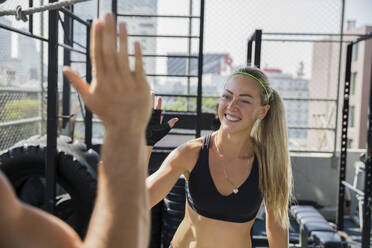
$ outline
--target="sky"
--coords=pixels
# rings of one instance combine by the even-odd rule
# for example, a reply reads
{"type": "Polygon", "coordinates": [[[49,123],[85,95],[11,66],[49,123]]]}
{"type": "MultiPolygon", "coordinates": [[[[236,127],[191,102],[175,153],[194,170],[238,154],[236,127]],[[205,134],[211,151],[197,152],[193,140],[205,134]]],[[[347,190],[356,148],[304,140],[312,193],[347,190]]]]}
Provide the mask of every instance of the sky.
{"type": "MultiPolygon", "coordinates": [[[[233,59],[233,64],[236,66],[245,64],[247,40],[256,29],[261,29],[265,32],[307,32],[336,33],[340,31],[341,11],[341,0],[206,0],[204,28],[204,53],[228,53],[233,59]]],[[[264,42],[262,52],[262,66],[279,68],[286,72],[294,74],[300,61],[305,61],[305,75],[309,76],[311,61],[312,43],[292,43],[264,42]]],[[[364,25],[372,25],[372,0],[345,0],[345,21],[351,19],[356,20],[357,27],[364,25]]],[[[158,0],[158,14],[188,15],[189,0],[158,0]]],[[[173,34],[186,35],[188,31],[187,21],[170,19],[159,19],[157,28],[158,34],[173,34]]],[[[177,40],[157,39],[157,54],[163,54],[187,51],[187,40],[177,40]]],[[[8,9],[13,9],[19,4],[27,9],[28,0],[7,0],[1,7],[8,9]]],[[[193,15],[199,15],[199,6],[200,0],[194,0],[193,15]]],[[[16,21],[11,17],[14,26],[27,28],[27,23],[16,21]]],[[[193,34],[198,35],[199,24],[196,19],[193,23],[193,34]]],[[[192,51],[198,52],[198,40],[193,38],[192,51]]],[[[271,36],[266,35],[262,38],[293,38],[295,37],[271,36]]],[[[159,63],[158,70],[165,71],[164,61],[159,63]]],[[[13,56],[17,56],[16,50],[12,49],[13,56]]]]}
{"type": "MultiPolygon", "coordinates": [[[[234,66],[243,65],[246,61],[247,39],[251,36],[255,29],[261,29],[265,32],[296,32],[307,33],[311,32],[324,33],[340,33],[341,13],[341,0],[269,0],[250,1],[246,0],[216,0],[210,1],[206,0],[205,13],[204,53],[229,53],[233,59],[234,66]]],[[[311,70],[312,43],[294,43],[264,42],[262,52],[262,66],[279,68],[292,74],[297,70],[300,60],[305,62],[305,76],[309,77],[311,70]]],[[[356,20],[358,26],[367,24],[372,25],[372,0],[346,0],[345,21],[351,19],[356,20]]],[[[187,14],[185,10],[181,13],[180,9],[188,9],[184,6],[180,7],[179,1],[165,0],[159,0],[159,13],[166,13],[187,14]]],[[[159,53],[169,50],[184,51],[187,43],[177,42],[170,43],[158,42],[159,53]]],[[[180,33],[181,25],[159,25],[158,33],[180,33]]],[[[266,35],[262,38],[305,38],[300,36],[293,37],[273,36],[266,35]]],[[[321,39],[317,37],[305,37],[312,39],[321,39]]],[[[195,40],[195,52],[198,47],[195,40]]]]}

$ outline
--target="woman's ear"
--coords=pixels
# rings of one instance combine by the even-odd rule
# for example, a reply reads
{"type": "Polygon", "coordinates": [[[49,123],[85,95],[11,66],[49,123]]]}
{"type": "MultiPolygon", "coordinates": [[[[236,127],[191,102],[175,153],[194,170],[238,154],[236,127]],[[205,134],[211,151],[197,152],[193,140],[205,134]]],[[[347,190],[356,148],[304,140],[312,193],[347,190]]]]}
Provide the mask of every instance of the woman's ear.
{"type": "Polygon", "coordinates": [[[268,104],[264,106],[261,106],[261,108],[258,115],[258,119],[260,120],[264,119],[264,118],[269,110],[270,109],[270,105],[268,104]]]}

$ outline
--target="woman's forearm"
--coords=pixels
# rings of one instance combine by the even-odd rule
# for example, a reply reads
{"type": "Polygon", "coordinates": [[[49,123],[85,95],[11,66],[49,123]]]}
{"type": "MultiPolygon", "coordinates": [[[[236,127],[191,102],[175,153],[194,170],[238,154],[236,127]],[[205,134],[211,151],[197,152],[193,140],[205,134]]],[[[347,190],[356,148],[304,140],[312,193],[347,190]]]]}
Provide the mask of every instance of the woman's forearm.
{"type": "Polygon", "coordinates": [[[146,146],[147,158],[147,163],[145,164],[149,165],[149,163],[151,155],[153,148],[153,146],[146,146]]]}

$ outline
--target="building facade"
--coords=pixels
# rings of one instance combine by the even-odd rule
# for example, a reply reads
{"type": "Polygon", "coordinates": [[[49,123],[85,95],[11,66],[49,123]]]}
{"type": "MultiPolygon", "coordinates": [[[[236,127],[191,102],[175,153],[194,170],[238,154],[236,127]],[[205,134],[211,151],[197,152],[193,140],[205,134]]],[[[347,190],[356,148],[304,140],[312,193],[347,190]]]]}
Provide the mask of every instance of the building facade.
{"type": "MultiPolygon", "coordinates": [[[[120,22],[125,22],[126,24],[129,36],[129,53],[133,53],[133,42],[138,41],[140,42],[143,54],[146,55],[150,54],[151,55],[156,54],[156,37],[139,37],[142,35],[157,35],[157,18],[139,17],[121,17],[119,16],[117,20],[120,22]]],[[[155,15],[157,14],[157,0],[128,0],[124,1],[117,1],[117,10],[118,14],[132,14],[155,15]]],[[[156,58],[144,57],[144,65],[146,74],[156,74],[156,58]]],[[[112,0],[101,0],[99,8],[99,16],[103,17],[104,14],[108,12],[112,12],[112,0]]],[[[133,59],[131,62],[133,65],[133,59]]]]}
{"type": "MultiPolygon", "coordinates": [[[[313,49],[312,73],[310,83],[310,98],[318,98],[329,99],[333,101],[311,101],[309,108],[309,124],[329,128],[336,128],[336,109],[338,108],[337,132],[329,131],[310,130],[309,136],[313,139],[319,139],[316,141],[309,139],[310,144],[318,144],[315,148],[332,150],[334,145],[335,136],[336,134],[336,150],[340,149],[341,141],[342,114],[345,71],[346,51],[346,44],[343,45],[341,61],[340,79],[338,74],[339,58],[339,43],[335,42],[323,42],[314,44],[313,49]],[[340,84],[338,88],[338,77],[340,80],[340,84]],[[338,95],[338,103],[336,101],[338,95]]],[[[366,148],[367,123],[368,113],[370,83],[371,81],[371,67],[372,39],[358,43],[353,46],[353,52],[351,74],[349,106],[348,145],[349,148],[362,149],[366,148]]],[[[356,28],[351,25],[345,32],[345,34],[366,34],[372,31],[372,26],[367,26],[356,28]]],[[[338,37],[328,37],[322,41],[337,41],[338,37]]],[[[344,36],[344,40],[355,40],[357,37],[344,36]]]]}

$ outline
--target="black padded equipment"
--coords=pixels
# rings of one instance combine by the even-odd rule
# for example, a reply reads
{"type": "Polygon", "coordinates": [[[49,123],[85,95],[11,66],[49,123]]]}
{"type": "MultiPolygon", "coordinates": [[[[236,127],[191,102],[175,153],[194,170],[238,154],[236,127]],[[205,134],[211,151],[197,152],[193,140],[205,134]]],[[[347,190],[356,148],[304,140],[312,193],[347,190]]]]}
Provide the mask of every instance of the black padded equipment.
{"type": "Polygon", "coordinates": [[[334,232],[334,229],[326,222],[307,222],[306,224],[306,221],[303,225],[304,230],[308,233],[310,233],[314,231],[323,231],[334,232]]]}
{"type": "Polygon", "coordinates": [[[315,243],[320,245],[325,248],[338,248],[343,247],[341,238],[334,232],[328,232],[320,231],[322,232],[316,231],[311,233],[311,235],[315,242],[315,243]]]}
{"type": "Polygon", "coordinates": [[[310,219],[316,220],[320,219],[324,220],[324,218],[317,212],[301,212],[303,213],[298,213],[295,218],[298,223],[300,223],[302,219],[307,219],[312,220],[310,219]]]}
{"type": "Polygon", "coordinates": [[[310,206],[303,206],[295,205],[290,208],[290,214],[296,219],[298,214],[301,213],[317,213],[316,209],[314,207],[310,206]]]}
{"type": "Polygon", "coordinates": [[[341,237],[337,233],[317,210],[311,206],[292,206],[290,210],[291,215],[293,216],[300,225],[300,244],[303,248],[308,246],[308,238],[311,237],[317,247],[325,247],[329,248],[338,247],[342,247],[343,243],[341,237]]]}

